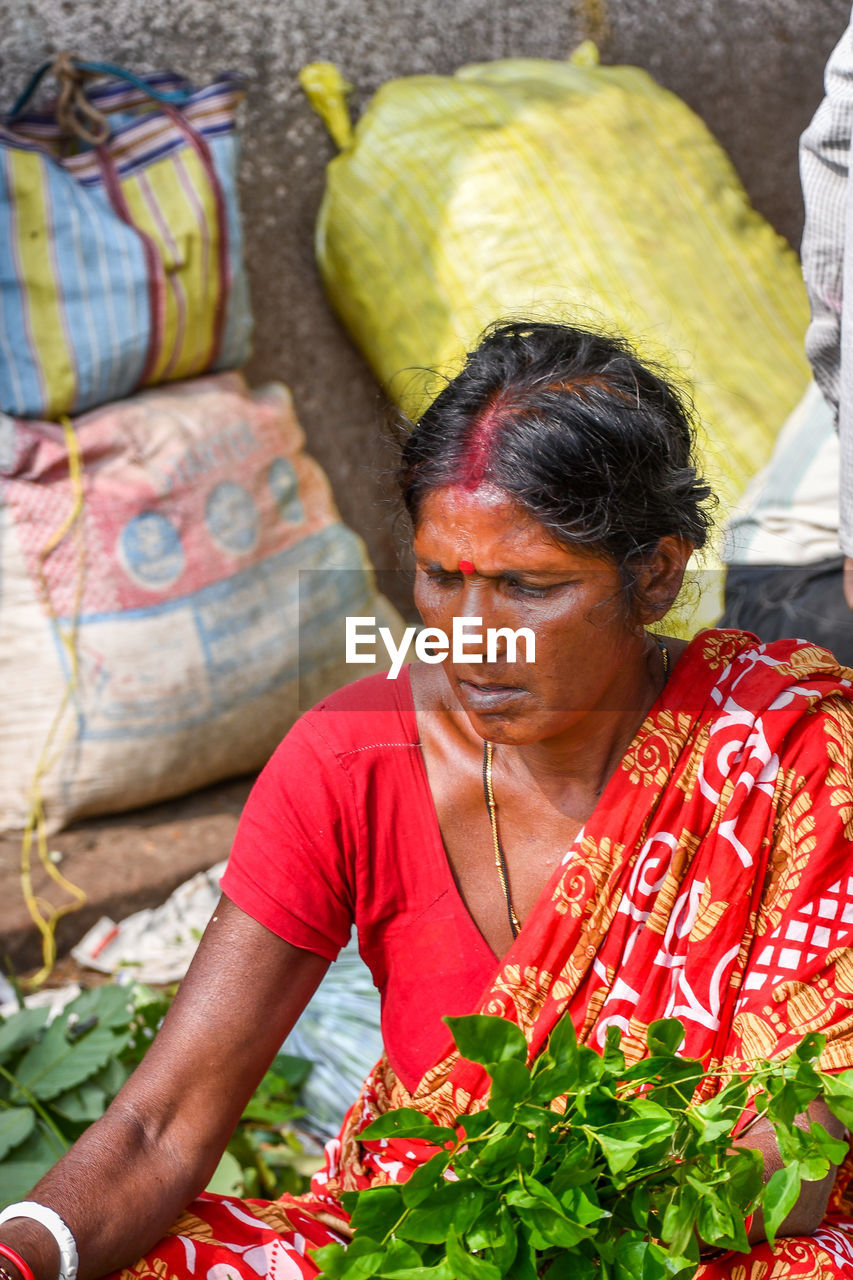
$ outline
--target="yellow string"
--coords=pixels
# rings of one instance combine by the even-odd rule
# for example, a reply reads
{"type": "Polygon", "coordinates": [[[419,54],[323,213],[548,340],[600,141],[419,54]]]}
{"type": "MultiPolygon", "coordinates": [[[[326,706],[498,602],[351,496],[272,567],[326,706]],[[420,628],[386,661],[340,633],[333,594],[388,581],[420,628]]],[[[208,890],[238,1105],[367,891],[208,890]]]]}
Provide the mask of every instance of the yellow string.
{"type": "Polygon", "coordinates": [[[33,989],[41,986],[48,979],[56,960],[55,928],[58,920],[86,904],[86,893],[66,879],[49,857],[42,785],[43,778],[53,766],[74,730],[73,718],[61,740],[57,739],[62,722],[79,686],[79,665],[77,641],[86,570],[83,479],[79,444],[70,419],[64,416],[61,420],[67,449],[72,502],[69,514],[47,540],[39,553],[37,571],[39,591],[44,605],[65,653],[69,673],[63,695],[48,732],[37,763],[30,789],[28,816],[23,835],[21,857],[21,883],[23,896],[32,920],[41,934],[43,966],[26,984],[33,989]],[[74,598],[70,621],[60,622],[54,609],[45,571],[46,560],[72,531],[77,551],[74,598]],[[50,880],[72,899],[58,908],[32,891],[32,853],[34,838],[39,862],[50,880]]]}

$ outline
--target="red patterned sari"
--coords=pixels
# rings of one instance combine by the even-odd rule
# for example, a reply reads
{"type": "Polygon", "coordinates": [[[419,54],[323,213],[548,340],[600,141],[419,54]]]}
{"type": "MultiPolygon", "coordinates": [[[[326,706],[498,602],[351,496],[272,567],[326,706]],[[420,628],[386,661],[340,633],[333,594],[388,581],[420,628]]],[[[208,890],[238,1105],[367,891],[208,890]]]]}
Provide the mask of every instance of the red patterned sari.
{"type": "MultiPolygon", "coordinates": [[[[504,1016],[522,1027],[533,1058],[562,1014],[572,1016],[580,1041],[600,1048],[609,1025],[619,1025],[629,1061],[642,1055],[647,1024],[663,1016],[679,1017],[686,1028],[685,1052],[723,1069],[744,1070],[754,1058],[782,1056],[810,1029],[827,1037],[823,1069],[853,1067],[853,860],[847,860],[853,829],[853,674],[837,666],[825,651],[791,641],[762,647],[742,632],[705,632],[691,643],[626,753],[590,819],[550,881],[480,1002],[479,1011],[504,1016]]],[[[216,1280],[303,1280],[317,1275],[309,1249],[348,1235],[338,1195],[348,1189],[405,1179],[434,1149],[408,1140],[362,1144],[358,1134],[376,1115],[391,1106],[416,1106],[443,1123],[482,1106],[489,1085],[484,1070],[450,1051],[409,1094],[383,1058],[369,1076],[308,1195],[270,1203],[204,1195],[192,1204],[158,1248],[121,1276],[216,1280]]],[[[814,1280],[853,1276],[853,1218],[843,1200],[850,1169],[838,1176],[829,1212],[815,1236],[757,1245],[749,1255],[730,1253],[699,1268],[700,1280],[814,1280]]]]}

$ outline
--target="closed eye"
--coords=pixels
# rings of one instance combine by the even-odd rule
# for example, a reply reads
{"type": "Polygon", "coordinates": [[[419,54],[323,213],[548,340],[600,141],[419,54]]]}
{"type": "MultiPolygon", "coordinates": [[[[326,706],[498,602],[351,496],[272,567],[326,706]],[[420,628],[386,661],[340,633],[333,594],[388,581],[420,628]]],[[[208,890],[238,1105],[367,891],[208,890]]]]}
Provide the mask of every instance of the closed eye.
{"type": "Polygon", "coordinates": [[[538,599],[545,598],[554,591],[557,587],[566,585],[562,583],[545,585],[528,583],[506,575],[504,581],[506,590],[513,596],[530,599],[538,599]]]}
{"type": "Polygon", "coordinates": [[[451,571],[421,567],[420,571],[428,579],[430,583],[439,586],[443,586],[458,585],[462,580],[462,574],[458,571],[451,571]]]}

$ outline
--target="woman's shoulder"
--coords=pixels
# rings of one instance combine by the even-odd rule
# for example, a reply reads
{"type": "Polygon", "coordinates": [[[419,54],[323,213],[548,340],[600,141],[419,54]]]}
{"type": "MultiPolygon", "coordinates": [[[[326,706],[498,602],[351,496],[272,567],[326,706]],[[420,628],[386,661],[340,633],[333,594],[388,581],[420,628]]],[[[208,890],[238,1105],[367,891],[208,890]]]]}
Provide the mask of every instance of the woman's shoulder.
{"type": "Polygon", "coordinates": [[[414,758],[420,758],[417,725],[407,681],[402,674],[396,684],[382,676],[370,676],[331,693],[300,716],[277,747],[257,779],[240,823],[244,828],[259,827],[276,833],[277,842],[283,829],[290,832],[290,839],[304,842],[302,829],[306,821],[314,832],[350,830],[346,847],[355,847],[364,797],[378,793],[389,798],[411,779],[414,758]]]}
{"type": "Polygon", "coordinates": [[[328,753],[340,757],[374,747],[417,746],[419,741],[417,721],[413,702],[408,668],[404,666],[396,680],[381,673],[368,676],[346,685],[326,696],[303,713],[285,738],[282,747],[291,751],[297,744],[322,743],[328,753]]]}
{"type": "Polygon", "coordinates": [[[750,633],[731,630],[709,629],[693,637],[676,668],[680,676],[670,692],[678,711],[692,706],[699,719],[712,724],[714,732],[730,732],[736,736],[738,724],[747,736],[751,725],[761,724],[763,733],[783,734],[798,724],[801,730],[827,716],[846,725],[853,716],[853,671],[841,665],[830,651],[808,641],[793,638],[764,643],[750,633]]]}
{"type": "Polygon", "coordinates": [[[735,681],[741,686],[761,685],[769,680],[790,685],[811,679],[838,685],[840,690],[850,688],[853,683],[853,671],[841,665],[830,651],[807,640],[792,637],[764,643],[748,631],[709,628],[698,633],[688,644],[683,655],[683,666],[695,672],[703,668],[720,682],[735,681]]]}

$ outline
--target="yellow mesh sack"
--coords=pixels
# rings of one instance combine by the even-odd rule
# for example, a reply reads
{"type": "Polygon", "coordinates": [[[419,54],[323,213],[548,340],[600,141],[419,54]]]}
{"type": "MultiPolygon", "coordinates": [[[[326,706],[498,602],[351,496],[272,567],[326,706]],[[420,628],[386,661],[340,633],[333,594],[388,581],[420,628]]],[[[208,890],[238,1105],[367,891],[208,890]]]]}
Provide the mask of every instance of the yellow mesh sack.
{"type": "MultiPolygon", "coordinates": [[[[330,64],[316,64],[302,72],[302,84],[342,151],[330,164],[315,240],[319,266],[331,302],[383,384],[408,413],[418,415],[438,387],[419,371],[435,368],[451,375],[486,325],[499,318],[565,319],[623,332],[641,352],[690,383],[703,429],[700,445],[705,472],[720,497],[719,524],[754,472],[767,461],[777,429],[799,398],[809,375],[802,345],[809,311],[796,255],[750,204],[728,158],[695,113],[638,67],[600,67],[594,48],[585,44],[569,62],[520,59],[462,67],[454,76],[415,76],[389,82],[378,91],[352,131],[344,102],[348,86],[330,64]]],[[[721,606],[719,559],[705,553],[710,585],[688,629],[711,622],[721,606]]]]}

